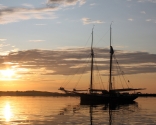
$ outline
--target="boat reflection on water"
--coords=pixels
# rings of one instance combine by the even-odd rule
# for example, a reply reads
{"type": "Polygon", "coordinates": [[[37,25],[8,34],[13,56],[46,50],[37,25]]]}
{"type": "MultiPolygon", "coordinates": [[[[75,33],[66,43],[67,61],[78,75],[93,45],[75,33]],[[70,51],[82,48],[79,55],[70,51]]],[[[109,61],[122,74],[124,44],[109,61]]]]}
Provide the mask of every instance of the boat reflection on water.
{"type": "MultiPolygon", "coordinates": [[[[127,103],[109,103],[103,104],[103,108],[100,110],[103,110],[107,112],[108,114],[108,125],[122,124],[120,123],[123,121],[124,121],[123,116],[124,115],[126,115],[136,111],[140,108],[138,108],[138,103],[134,101],[127,103]],[[121,120],[122,119],[120,122],[119,120],[119,116],[121,120]]],[[[96,108],[96,105],[89,105],[90,107],[90,124],[93,125],[94,125],[94,108],[96,108]]],[[[96,122],[95,124],[97,124],[96,122]]]]}
{"type": "Polygon", "coordinates": [[[67,116],[72,113],[72,118],[76,120],[76,124],[81,124],[83,125],[88,124],[92,125],[103,124],[108,125],[125,124],[130,124],[128,119],[130,118],[128,117],[132,117],[133,113],[135,113],[139,110],[138,103],[134,101],[127,103],[114,103],[96,104],[89,105],[85,104],[75,105],[76,106],[69,105],[65,108],[61,110],[60,115],[64,115],[67,116]]]}

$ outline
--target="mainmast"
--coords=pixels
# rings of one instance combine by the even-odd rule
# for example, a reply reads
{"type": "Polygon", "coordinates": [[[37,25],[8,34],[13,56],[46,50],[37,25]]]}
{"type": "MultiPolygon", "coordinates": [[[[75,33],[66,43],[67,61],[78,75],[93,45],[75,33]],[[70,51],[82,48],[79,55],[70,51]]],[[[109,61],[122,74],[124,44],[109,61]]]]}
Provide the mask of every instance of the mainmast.
{"type": "Polygon", "coordinates": [[[112,43],[111,38],[111,32],[112,28],[111,27],[112,23],[111,22],[110,29],[110,70],[109,83],[109,91],[112,90],[112,59],[114,52],[113,47],[111,45],[111,41],[112,43]]]}
{"type": "Polygon", "coordinates": [[[91,49],[91,71],[90,84],[90,93],[92,93],[93,81],[93,60],[94,56],[93,45],[93,32],[94,26],[92,29],[92,36],[91,49]]]}

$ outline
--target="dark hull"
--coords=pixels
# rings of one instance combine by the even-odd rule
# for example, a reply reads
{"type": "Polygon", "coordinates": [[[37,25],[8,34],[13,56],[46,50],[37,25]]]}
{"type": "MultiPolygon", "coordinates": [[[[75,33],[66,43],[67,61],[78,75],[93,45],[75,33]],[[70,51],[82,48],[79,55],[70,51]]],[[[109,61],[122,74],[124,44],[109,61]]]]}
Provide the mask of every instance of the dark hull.
{"type": "Polygon", "coordinates": [[[123,95],[117,95],[119,96],[115,95],[108,95],[92,94],[81,94],[79,95],[80,97],[80,103],[83,104],[95,104],[110,103],[129,103],[134,101],[134,100],[139,96],[135,94],[123,95]]]}

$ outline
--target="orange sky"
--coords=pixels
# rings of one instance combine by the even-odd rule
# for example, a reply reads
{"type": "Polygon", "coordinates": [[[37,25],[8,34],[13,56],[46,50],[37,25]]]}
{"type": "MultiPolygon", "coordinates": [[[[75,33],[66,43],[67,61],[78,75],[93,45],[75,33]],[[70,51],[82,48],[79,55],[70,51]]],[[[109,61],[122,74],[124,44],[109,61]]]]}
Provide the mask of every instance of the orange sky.
{"type": "MultiPolygon", "coordinates": [[[[71,80],[68,84],[66,84],[65,79],[69,79],[74,76],[65,76],[59,75],[56,75],[52,76],[48,76],[51,78],[48,78],[53,80],[49,81],[44,81],[32,80],[34,78],[31,78],[31,80],[23,80],[18,79],[14,80],[10,80],[14,77],[10,77],[10,79],[1,81],[0,91],[17,91],[36,90],[44,91],[61,92],[57,89],[62,86],[62,87],[66,87],[68,89],[73,89],[77,83],[79,79],[80,78],[76,76],[73,78],[71,80]]],[[[155,82],[155,74],[153,73],[149,73],[145,74],[129,75],[126,76],[130,82],[129,85],[129,87],[140,88],[146,88],[146,90],[139,91],[139,92],[146,93],[156,93],[155,82]]],[[[89,79],[90,81],[89,74],[87,76],[83,75],[77,86],[77,89],[84,89],[89,88],[89,79]]],[[[104,76],[102,79],[104,84],[105,89],[109,88],[108,87],[108,76],[104,76]]],[[[115,85],[120,87],[120,85],[116,85],[118,84],[116,82],[115,85]]],[[[13,75],[17,75],[19,74],[15,74],[13,75]]],[[[22,76],[20,77],[24,77],[26,76],[22,76]]],[[[30,75],[29,77],[31,77],[30,75]]]]}

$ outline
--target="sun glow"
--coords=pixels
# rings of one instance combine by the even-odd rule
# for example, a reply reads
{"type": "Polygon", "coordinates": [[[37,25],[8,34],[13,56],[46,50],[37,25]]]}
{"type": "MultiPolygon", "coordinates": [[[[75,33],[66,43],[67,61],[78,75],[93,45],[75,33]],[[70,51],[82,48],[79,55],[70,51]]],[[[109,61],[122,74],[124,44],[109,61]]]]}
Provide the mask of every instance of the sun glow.
{"type": "Polygon", "coordinates": [[[13,76],[15,75],[15,71],[11,69],[8,69],[4,70],[0,70],[1,75],[1,79],[6,80],[13,80],[13,76]]]}

